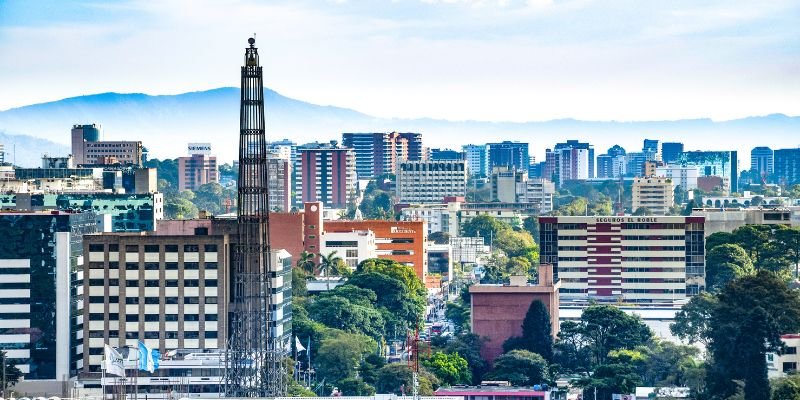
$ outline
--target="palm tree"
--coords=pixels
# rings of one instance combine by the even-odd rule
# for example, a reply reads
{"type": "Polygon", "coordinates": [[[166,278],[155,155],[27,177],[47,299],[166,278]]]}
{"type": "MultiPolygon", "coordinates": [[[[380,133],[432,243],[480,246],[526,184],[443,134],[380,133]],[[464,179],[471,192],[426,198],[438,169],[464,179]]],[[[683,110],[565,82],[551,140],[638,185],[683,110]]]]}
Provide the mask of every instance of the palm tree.
{"type": "MultiPolygon", "coordinates": [[[[320,253],[320,259],[319,270],[321,275],[327,278],[332,274],[339,274],[339,271],[343,262],[342,258],[336,255],[337,251],[333,251],[326,256],[320,253]]],[[[327,290],[330,291],[330,280],[326,279],[327,286],[327,290]]]]}
{"type": "Polygon", "coordinates": [[[314,254],[309,252],[303,251],[299,256],[296,266],[302,270],[312,275],[313,276],[315,271],[315,267],[316,267],[314,259],[314,254]]]}

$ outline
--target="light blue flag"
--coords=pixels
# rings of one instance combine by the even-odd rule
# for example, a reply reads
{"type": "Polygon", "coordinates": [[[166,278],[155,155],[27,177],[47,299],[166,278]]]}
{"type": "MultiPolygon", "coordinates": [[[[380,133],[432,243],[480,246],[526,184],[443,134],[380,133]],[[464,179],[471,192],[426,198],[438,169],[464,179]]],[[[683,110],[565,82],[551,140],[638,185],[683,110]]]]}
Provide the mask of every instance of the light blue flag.
{"type": "Polygon", "coordinates": [[[143,371],[154,372],[154,364],[152,354],[149,348],[140,340],[138,348],[139,352],[138,365],[138,369],[143,371]]]}
{"type": "Polygon", "coordinates": [[[157,349],[152,349],[151,354],[153,366],[153,369],[156,370],[159,368],[161,355],[159,350],[157,349]]]}

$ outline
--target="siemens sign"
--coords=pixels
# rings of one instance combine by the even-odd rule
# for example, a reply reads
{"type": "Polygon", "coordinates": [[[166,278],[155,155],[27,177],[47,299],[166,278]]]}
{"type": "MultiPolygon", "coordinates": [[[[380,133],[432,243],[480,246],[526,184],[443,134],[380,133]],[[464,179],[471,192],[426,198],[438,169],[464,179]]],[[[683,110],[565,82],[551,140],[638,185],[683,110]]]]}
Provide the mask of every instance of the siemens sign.
{"type": "Polygon", "coordinates": [[[188,143],[188,151],[189,155],[211,155],[211,143],[188,143]]]}

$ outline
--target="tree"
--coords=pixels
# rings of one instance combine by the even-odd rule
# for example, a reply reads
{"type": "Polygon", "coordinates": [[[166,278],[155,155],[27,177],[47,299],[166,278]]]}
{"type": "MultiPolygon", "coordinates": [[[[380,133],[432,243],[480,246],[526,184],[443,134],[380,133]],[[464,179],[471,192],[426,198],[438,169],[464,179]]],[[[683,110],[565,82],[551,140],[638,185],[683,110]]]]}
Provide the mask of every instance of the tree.
{"type": "Polygon", "coordinates": [[[638,207],[632,214],[632,215],[637,216],[647,216],[652,215],[652,213],[649,208],[643,207],[638,207]]]}
{"type": "Polygon", "coordinates": [[[305,296],[307,295],[307,281],[308,277],[302,270],[297,268],[292,268],[292,297],[295,298],[305,296]]]}
{"type": "Polygon", "coordinates": [[[449,244],[450,235],[446,232],[440,232],[434,232],[428,235],[428,240],[433,242],[436,244],[449,244]]]}
{"type": "Polygon", "coordinates": [[[17,367],[15,363],[9,362],[7,360],[7,356],[5,351],[0,351],[0,365],[5,365],[5,387],[2,388],[4,394],[5,390],[17,384],[22,377],[22,373],[17,367]]]}
{"type": "Polygon", "coordinates": [[[450,386],[458,384],[469,384],[472,379],[471,372],[467,360],[455,353],[450,354],[442,352],[436,352],[428,359],[423,360],[422,364],[432,373],[437,377],[441,384],[450,386]]]}
{"type": "Polygon", "coordinates": [[[425,307],[425,298],[421,299],[411,293],[404,282],[392,277],[376,272],[371,272],[367,273],[355,273],[348,281],[347,286],[354,286],[370,290],[375,293],[377,297],[375,303],[378,307],[382,307],[389,311],[391,315],[405,322],[407,326],[413,326],[419,319],[425,307]]]}
{"type": "Polygon", "coordinates": [[[709,335],[710,339],[709,349],[713,357],[708,369],[708,387],[711,395],[717,398],[725,398],[735,394],[734,381],[742,381],[744,385],[744,397],[748,400],[769,400],[769,386],[767,378],[766,352],[778,352],[782,347],[780,335],[786,332],[797,332],[800,328],[800,293],[789,288],[775,273],[761,270],[756,274],[735,280],[723,288],[717,295],[718,301],[711,315],[709,335]]]}
{"type": "Polygon", "coordinates": [[[310,318],[329,327],[339,329],[352,333],[360,333],[374,338],[378,338],[384,334],[384,319],[382,314],[373,307],[352,302],[347,298],[333,295],[331,296],[321,296],[317,299],[306,306],[310,318]]]}
{"type": "Polygon", "coordinates": [[[371,396],[375,394],[375,388],[360,378],[345,378],[339,382],[337,387],[344,396],[371,396]]]}
{"type": "Polygon", "coordinates": [[[534,216],[527,217],[523,221],[523,229],[529,233],[538,246],[539,240],[539,227],[538,218],[534,216]]]}
{"type": "Polygon", "coordinates": [[[582,333],[592,351],[593,359],[596,364],[603,364],[610,350],[625,349],[631,349],[637,346],[646,344],[651,341],[653,335],[649,328],[638,317],[628,315],[616,307],[609,305],[592,305],[583,310],[581,317],[582,333]]]}
{"type": "Polygon", "coordinates": [[[471,371],[472,383],[479,383],[482,379],[488,368],[488,363],[480,356],[480,351],[483,341],[478,335],[470,333],[457,336],[448,342],[445,348],[445,352],[452,354],[458,354],[466,360],[471,371]]]}
{"type": "Polygon", "coordinates": [[[568,320],[561,323],[557,341],[554,346],[554,361],[564,370],[568,372],[588,372],[591,367],[591,353],[586,340],[583,335],[583,324],[578,322],[568,320]]]}
{"type": "Polygon", "coordinates": [[[538,247],[530,234],[525,231],[516,231],[508,229],[498,233],[494,245],[505,253],[509,258],[518,257],[525,257],[532,263],[538,261],[538,247]]]}
{"type": "Polygon", "coordinates": [[[716,290],[723,287],[732,280],[747,275],[752,274],[754,270],[752,261],[745,250],[737,244],[722,244],[713,248],[707,252],[706,261],[706,287],[710,290],[716,290]]]}
{"type": "Polygon", "coordinates": [[[469,237],[475,237],[480,236],[484,238],[485,243],[491,243],[494,239],[498,237],[499,232],[512,229],[508,224],[507,224],[497,220],[492,216],[483,214],[484,215],[478,215],[462,225],[462,236],[469,237]]]}
{"type": "Polygon", "coordinates": [[[701,342],[706,349],[708,346],[708,340],[709,324],[712,313],[717,304],[717,298],[708,292],[702,292],[697,295],[693,296],[681,309],[676,315],[674,321],[670,326],[670,330],[672,334],[686,341],[691,344],[701,342]]]}
{"type": "MultiPolygon", "coordinates": [[[[403,363],[386,364],[378,371],[377,376],[376,390],[380,393],[390,393],[410,395],[413,391],[413,372],[409,366],[403,363]]],[[[433,387],[438,384],[437,378],[423,369],[418,377],[419,385],[419,395],[433,395],[433,387]]]]}
{"type": "Polygon", "coordinates": [[[775,238],[782,252],[795,266],[795,277],[800,279],[800,229],[795,227],[792,228],[779,230],[775,232],[775,238]]]}
{"type": "Polygon", "coordinates": [[[552,327],[550,315],[544,303],[540,300],[534,300],[530,305],[522,324],[522,336],[509,338],[503,346],[504,353],[516,349],[523,349],[540,355],[549,362],[553,362],[553,350],[552,327]]]}
{"type": "Polygon", "coordinates": [[[715,232],[708,236],[705,241],[705,247],[707,252],[717,246],[724,244],[732,244],[735,242],[733,234],[728,232],[715,232]]]}
{"type": "Polygon", "coordinates": [[[185,190],[179,193],[169,193],[165,194],[164,203],[164,208],[165,218],[170,219],[189,219],[196,218],[199,211],[192,201],[195,197],[194,193],[188,190],[185,190]]]}
{"type": "Polygon", "coordinates": [[[649,348],[643,350],[644,360],[640,366],[641,376],[645,386],[662,387],[672,386],[685,387],[690,387],[697,393],[703,386],[702,378],[704,371],[701,363],[697,361],[699,350],[695,347],[676,344],[668,341],[659,341],[649,348]]]}
{"type": "Polygon", "coordinates": [[[554,215],[575,216],[583,216],[588,214],[588,210],[589,204],[586,198],[578,197],[568,204],[560,207],[553,212],[554,215]]]}
{"type": "Polygon", "coordinates": [[[750,258],[754,263],[759,261],[761,253],[770,239],[770,232],[772,228],[767,225],[744,225],[733,231],[733,236],[734,242],[740,246],[746,251],[750,258]]]}
{"type": "Polygon", "coordinates": [[[424,285],[412,267],[401,264],[393,260],[381,259],[368,259],[361,262],[357,269],[356,274],[374,272],[382,274],[399,280],[407,286],[409,291],[409,295],[417,299],[422,299],[423,305],[427,297],[427,291],[424,285]]]}
{"type": "Polygon", "coordinates": [[[316,265],[314,259],[314,254],[304,251],[300,253],[297,263],[297,267],[309,274],[313,276],[315,272],[316,265]]]}
{"type": "Polygon", "coordinates": [[[800,399],[800,375],[795,374],[782,378],[776,379],[771,382],[771,400],[795,400],[800,399]]]}
{"type": "Polygon", "coordinates": [[[330,276],[341,276],[346,274],[347,267],[341,257],[337,255],[337,251],[332,251],[327,256],[320,253],[320,262],[318,267],[320,274],[326,278],[326,282],[327,290],[330,291],[330,276]]]}
{"type": "Polygon", "coordinates": [[[315,363],[320,379],[325,379],[330,383],[338,382],[344,379],[353,377],[362,357],[371,352],[376,348],[376,343],[371,339],[363,335],[340,332],[322,340],[319,350],[317,354],[315,363]]]}
{"type": "Polygon", "coordinates": [[[542,356],[526,350],[513,350],[496,358],[493,364],[493,370],[489,375],[491,379],[509,381],[513,386],[531,385],[549,383],[551,379],[546,361],[542,356]]]}

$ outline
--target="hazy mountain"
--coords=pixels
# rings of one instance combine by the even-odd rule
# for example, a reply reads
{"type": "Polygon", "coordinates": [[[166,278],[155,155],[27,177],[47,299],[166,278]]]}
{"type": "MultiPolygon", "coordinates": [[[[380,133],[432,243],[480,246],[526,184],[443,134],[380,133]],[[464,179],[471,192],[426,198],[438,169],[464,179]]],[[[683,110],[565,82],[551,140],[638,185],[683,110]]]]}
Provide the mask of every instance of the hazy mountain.
{"type": "MultiPolygon", "coordinates": [[[[749,167],[749,150],[756,145],[767,145],[776,148],[800,146],[800,117],[773,115],[719,122],[706,119],[637,122],[561,120],[519,123],[474,121],[450,121],[431,119],[380,119],[349,109],[311,104],[286,97],[267,89],[265,95],[268,139],[290,138],[298,142],[340,140],[342,131],[417,131],[423,133],[425,144],[432,147],[455,147],[467,143],[482,143],[499,140],[517,140],[530,142],[533,155],[541,159],[545,148],[565,139],[579,139],[593,143],[599,155],[614,144],[620,144],[629,151],[640,151],[643,138],[685,142],[687,149],[739,149],[742,169],[749,167]]],[[[185,154],[186,142],[211,142],[215,152],[225,163],[237,156],[239,88],[221,88],[206,91],[163,96],[109,93],[82,96],[12,109],[0,112],[0,131],[7,134],[0,137],[10,153],[9,143],[17,142],[17,163],[24,165],[38,165],[40,153],[45,151],[53,153],[70,151],[56,143],[68,145],[71,125],[78,123],[98,123],[103,126],[104,138],[110,140],[141,139],[154,158],[175,157],[185,154]],[[46,139],[53,142],[34,143],[33,138],[46,139]],[[9,135],[26,135],[32,138],[9,135]]]]}

